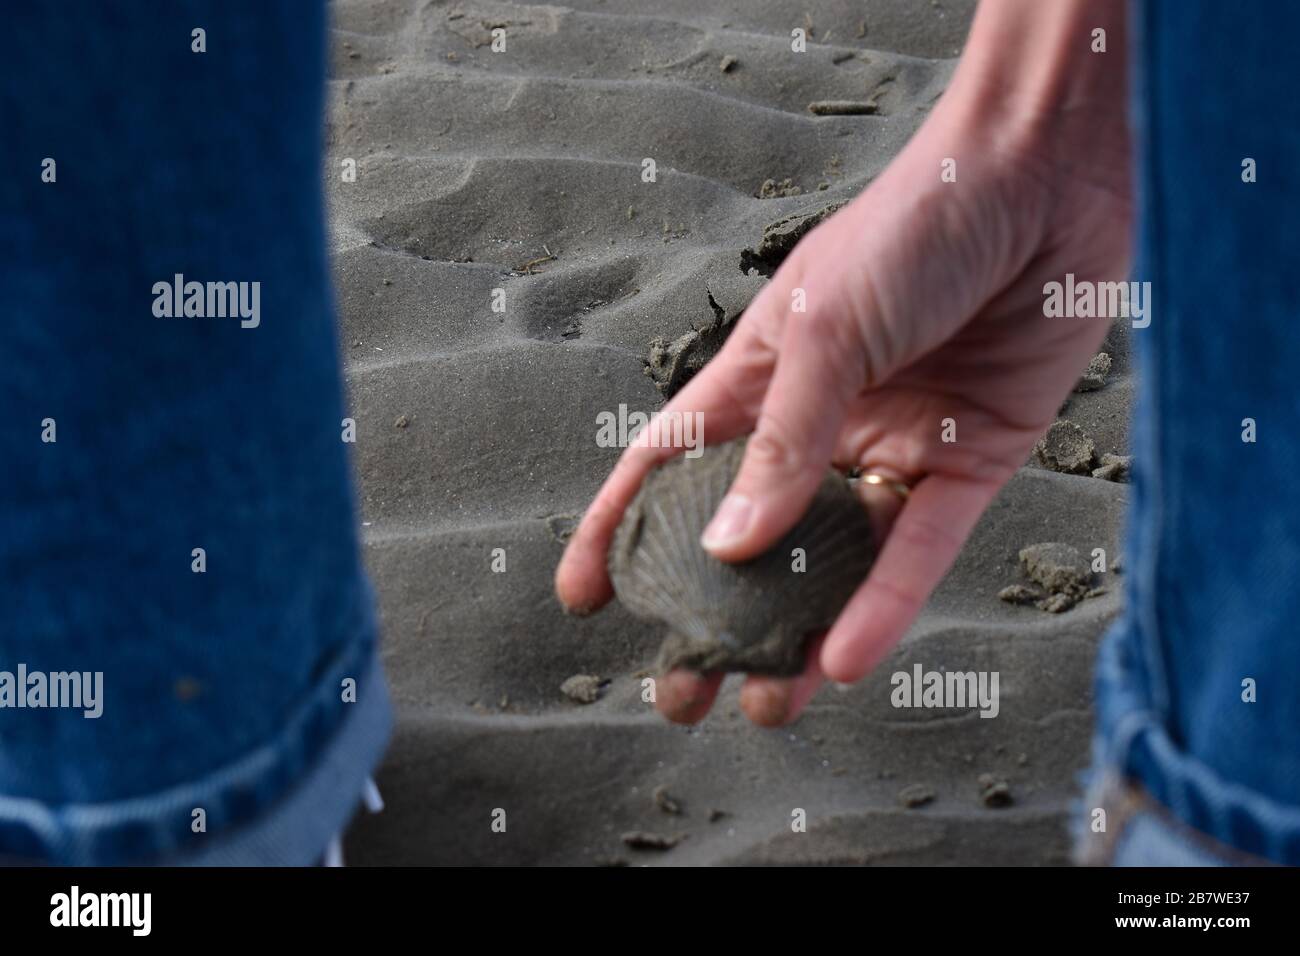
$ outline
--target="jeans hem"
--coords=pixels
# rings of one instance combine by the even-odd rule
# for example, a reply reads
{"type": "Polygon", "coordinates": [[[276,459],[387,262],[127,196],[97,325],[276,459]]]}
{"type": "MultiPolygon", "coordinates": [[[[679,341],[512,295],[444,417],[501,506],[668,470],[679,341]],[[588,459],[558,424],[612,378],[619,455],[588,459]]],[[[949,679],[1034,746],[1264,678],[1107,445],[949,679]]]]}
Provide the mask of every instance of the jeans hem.
{"type": "MultiPolygon", "coordinates": [[[[286,805],[299,805],[301,813],[321,812],[332,818],[331,831],[313,847],[317,857],[354,808],[365,781],[386,742],[392,715],[374,640],[373,615],[360,634],[326,670],[304,702],[287,718],[279,734],[242,758],[199,779],[153,793],[107,803],[52,806],[35,799],[0,795],[0,855],[8,861],[90,866],[151,864],[170,859],[231,859],[310,863],[294,848],[303,840],[287,838],[271,823],[286,805]],[[355,681],[355,702],[344,701],[341,689],[347,677],[355,681]],[[324,795],[308,783],[343,788],[338,794],[324,795]],[[349,760],[356,765],[354,774],[341,765],[349,760]]],[[[300,826],[313,833],[311,821],[304,815],[300,826]]]]}
{"type": "Polygon", "coordinates": [[[1144,699],[1125,657],[1125,646],[1135,641],[1130,621],[1122,620],[1103,641],[1098,656],[1098,734],[1093,776],[1094,782],[1109,774],[1140,786],[1158,806],[1193,831],[1246,856],[1287,865],[1300,865],[1300,809],[1225,778],[1197,757],[1180,749],[1144,699]]]}
{"type": "Polygon", "coordinates": [[[1152,798],[1139,782],[1122,776],[1112,766],[1094,768],[1088,792],[1076,809],[1079,813],[1075,819],[1088,820],[1088,825],[1078,825],[1073,835],[1073,860],[1079,866],[1271,866],[1273,861],[1241,852],[1188,825],[1152,798]]]}
{"type": "Polygon", "coordinates": [[[160,865],[193,866],[307,866],[320,862],[330,841],[341,833],[362,799],[364,789],[384,753],[392,725],[392,713],[379,660],[375,656],[365,683],[371,689],[300,784],[264,817],[223,837],[215,838],[211,846],[191,855],[160,861],[160,865]]]}

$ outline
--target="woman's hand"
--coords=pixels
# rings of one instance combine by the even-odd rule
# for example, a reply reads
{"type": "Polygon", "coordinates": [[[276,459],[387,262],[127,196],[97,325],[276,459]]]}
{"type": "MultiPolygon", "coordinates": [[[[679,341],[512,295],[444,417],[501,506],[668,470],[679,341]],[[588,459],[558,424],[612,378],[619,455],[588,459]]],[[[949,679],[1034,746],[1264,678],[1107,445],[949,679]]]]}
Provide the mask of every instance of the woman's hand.
{"type": "MultiPolygon", "coordinates": [[[[900,639],[952,562],[984,508],[1027,457],[1106,333],[1107,319],[1044,317],[1044,285],[1073,273],[1077,282],[1126,279],[1130,215],[1122,2],[985,0],[951,88],[904,151],[856,200],[805,237],[751,304],[722,350],[664,409],[702,415],[709,444],[752,432],[740,471],[704,536],[704,547],[726,562],[753,558],[777,542],[805,511],[828,464],[880,473],[913,486],[905,504],[886,488],[864,486],[864,500],[884,541],[877,563],[827,635],[811,643],[806,673],[790,680],[751,676],[742,692],[742,706],[754,722],[774,726],[794,718],[825,678],[848,683],[865,675],[900,639]],[[1106,29],[1109,54],[1091,52],[1095,28],[1106,29]]],[[[649,469],[681,450],[642,443],[627,449],[578,527],[557,572],[557,593],[565,606],[585,613],[612,596],[605,561],[613,531],[649,469]]],[[[722,677],[678,671],[660,678],[657,705],[671,719],[691,723],[706,714],[722,677]]]]}

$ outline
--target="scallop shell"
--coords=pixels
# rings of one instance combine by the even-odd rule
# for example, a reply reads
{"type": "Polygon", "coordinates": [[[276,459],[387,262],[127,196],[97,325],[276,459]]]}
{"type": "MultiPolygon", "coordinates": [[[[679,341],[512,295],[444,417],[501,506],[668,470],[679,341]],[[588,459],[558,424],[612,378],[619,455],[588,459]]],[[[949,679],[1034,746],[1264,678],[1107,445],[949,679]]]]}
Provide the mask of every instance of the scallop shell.
{"type": "Polygon", "coordinates": [[[660,671],[683,667],[699,671],[721,670],[793,675],[803,671],[807,636],[831,625],[871,567],[877,551],[867,513],[842,474],[828,470],[808,510],[795,527],[764,555],[743,564],[727,564],[708,554],[700,545],[700,536],[732,482],[743,456],[744,439],[708,448],[696,459],[676,457],[648,475],[616,531],[607,564],[618,599],[636,616],[665,623],[670,628],[659,653],[660,671]],[[804,549],[802,570],[795,549],[804,549]]]}

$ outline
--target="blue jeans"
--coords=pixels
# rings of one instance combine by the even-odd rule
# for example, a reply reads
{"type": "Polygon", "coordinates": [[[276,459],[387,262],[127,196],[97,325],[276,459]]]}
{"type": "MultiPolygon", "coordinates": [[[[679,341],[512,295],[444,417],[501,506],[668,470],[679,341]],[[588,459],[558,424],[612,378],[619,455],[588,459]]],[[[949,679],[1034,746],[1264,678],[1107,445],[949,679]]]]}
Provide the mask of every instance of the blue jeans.
{"type": "Polygon", "coordinates": [[[1285,254],[1295,248],[1296,210],[1300,208],[1300,112],[1295,95],[1292,40],[1300,26],[1300,6],[1272,4],[1255,15],[1225,3],[1151,0],[1135,8],[1137,175],[1139,194],[1138,279],[1151,281],[1155,314],[1148,329],[1134,329],[1142,387],[1132,440],[1136,467],[1127,549],[1126,614],[1105,640],[1098,660],[1096,778],[1122,776],[1162,810],[1136,814],[1133,833],[1120,840],[1119,862],[1185,863],[1187,842],[1175,832],[1179,822],[1237,857],[1300,864],[1300,498],[1292,488],[1300,466],[1295,430],[1300,418],[1300,293],[1285,254]],[[1248,160],[1254,160],[1258,181],[1244,182],[1248,160]]]}
{"type": "Polygon", "coordinates": [[[5,307],[0,332],[0,672],[36,674],[51,688],[56,674],[101,675],[100,715],[26,688],[23,708],[0,680],[0,858],[64,863],[215,862],[311,863],[346,822],[387,739],[391,716],[380,670],[372,598],[359,561],[320,188],[325,29],[323,4],[296,2],[239,4],[192,0],[158,5],[76,3],[15,5],[5,14],[13,42],[0,86],[0,283],[5,307]]]}

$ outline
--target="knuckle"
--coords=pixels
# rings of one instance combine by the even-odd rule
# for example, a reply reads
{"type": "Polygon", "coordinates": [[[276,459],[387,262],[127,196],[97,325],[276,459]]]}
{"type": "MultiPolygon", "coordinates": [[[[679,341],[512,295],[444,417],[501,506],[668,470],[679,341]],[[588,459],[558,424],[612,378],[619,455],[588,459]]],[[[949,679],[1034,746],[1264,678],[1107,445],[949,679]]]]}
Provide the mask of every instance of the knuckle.
{"type": "Polygon", "coordinates": [[[651,443],[651,430],[647,427],[638,434],[636,439],[625,448],[617,460],[611,475],[617,474],[621,480],[632,480],[638,484],[657,462],[663,450],[651,443]]]}
{"type": "Polygon", "coordinates": [[[822,307],[820,300],[810,302],[807,311],[792,313],[791,322],[808,333],[823,337],[835,337],[838,333],[838,328],[841,323],[841,318],[836,312],[828,308],[822,307]]]}
{"type": "Polygon", "coordinates": [[[961,539],[949,529],[927,518],[913,517],[905,523],[901,523],[895,529],[901,533],[905,543],[916,550],[929,553],[937,551],[955,553],[961,546],[961,539]]]}
{"type": "Polygon", "coordinates": [[[917,592],[915,588],[910,587],[902,582],[879,576],[869,579],[868,588],[876,594],[878,598],[883,597],[909,612],[919,608],[924,604],[925,596],[917,592]]]}
{"type": "Polygon", "coordinates": [[[746,458],[766,470],[773,470],[785,473],[793,473],[801,470],[803,462],[798,446],[788,428],[772,415],[765,415],[760,418],[757,429],[749,439],[746,458]]]}

